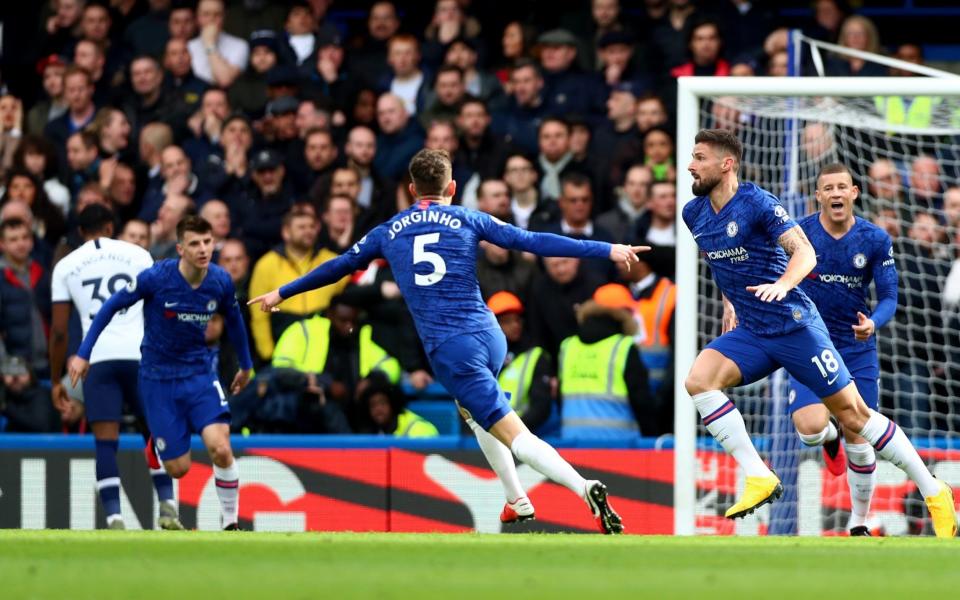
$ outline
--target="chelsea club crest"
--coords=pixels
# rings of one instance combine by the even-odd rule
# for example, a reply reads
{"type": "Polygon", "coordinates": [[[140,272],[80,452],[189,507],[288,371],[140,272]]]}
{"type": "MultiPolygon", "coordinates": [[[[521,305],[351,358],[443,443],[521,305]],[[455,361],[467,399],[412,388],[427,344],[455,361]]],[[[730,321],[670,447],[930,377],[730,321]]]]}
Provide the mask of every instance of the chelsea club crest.
{"type": "Polygon", "coordinates": [[[218,305],[216,300],[210,300],[207,305],[207,310],[211,312],[215,311],[218,305]]]}
{"type": "Polygon", "coordinates": [[[736,221],[730,221],[726,227],[726,232],[728,236],[732,238],[736,236],[738,232],[738,226],[736,221]]]}
{"type": "Polygon", "coordinates": [[[867,260],[863,253],[857,253],[853,258],[853,264],[857,269],[862,269],[866,266],[867,260]]]}

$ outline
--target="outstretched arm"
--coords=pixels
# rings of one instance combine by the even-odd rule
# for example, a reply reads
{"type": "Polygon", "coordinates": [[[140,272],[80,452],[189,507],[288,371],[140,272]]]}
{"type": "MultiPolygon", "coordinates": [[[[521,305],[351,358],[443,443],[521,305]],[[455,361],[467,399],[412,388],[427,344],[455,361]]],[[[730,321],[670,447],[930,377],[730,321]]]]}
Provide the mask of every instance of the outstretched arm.
{"type": "Polygon", "coordinates": [[[790,257],[787,267],[782,275],[776,282],[746,287],[748,291],[754,292],[756,296],[765,302],[780,301],[808,275],[816,265],[816,256],[813,248],[800,226],[796,225],[779,236],[778,243],[790,257]]]}
{"type": "Polygon", "coordinates": [[[141,285],[135,285],[132,290],[128,287],[120,290],[112,295],[100,308],[80,346],[75,357],[70,362],[68,368],[71,384],[75,386],[79,380],[84,379],[89,368],[89,362],[90,356],[99,336],[112,319],[115,313],[134,304],[143,298],[141,285]]]}

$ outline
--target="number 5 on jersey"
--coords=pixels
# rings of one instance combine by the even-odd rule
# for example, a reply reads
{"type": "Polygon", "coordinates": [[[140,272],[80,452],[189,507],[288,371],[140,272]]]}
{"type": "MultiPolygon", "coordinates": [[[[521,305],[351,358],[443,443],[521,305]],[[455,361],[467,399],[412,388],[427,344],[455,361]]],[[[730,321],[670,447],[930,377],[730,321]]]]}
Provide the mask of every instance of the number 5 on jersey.
{"type": "Polygon", "coordinates": [[[417,235],[414,239],[413,250],[413,261],[414,265],[425,262],[430,263],[433,267],[433,272],[424,275],[418,274],[414,275],[415,284],[419,286],[430,286],[435,284],[442,280],[446,273],[446,264],[442,257],[437,253],[428,251],[424,248],[429,244],[435,244],[439,242],[440,234],[438,233],[417,235]]]}

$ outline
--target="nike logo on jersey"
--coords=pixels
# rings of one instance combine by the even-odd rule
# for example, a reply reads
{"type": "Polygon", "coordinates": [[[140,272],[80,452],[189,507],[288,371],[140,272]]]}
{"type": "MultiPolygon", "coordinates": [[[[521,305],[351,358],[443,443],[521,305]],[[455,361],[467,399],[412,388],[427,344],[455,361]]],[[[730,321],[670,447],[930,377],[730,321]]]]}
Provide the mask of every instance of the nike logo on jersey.
{"type": "Polygon", "coordinates": [[[840,374],[838,374],[833,377],[833,378],[828,380],[826,384],[831,385],[838,379],[839,375],[840,374]]]}
{"type": "Polygon", "coordinates": [[[695,234],[693,235],[693,239],[695,240],[702,236],[703,234],[701,233],[699,234],[695,234]]]}
{"type": "Polygon", "coordinates": [[[177,306],[180,303],[178,302],[164,302],[164,306],[165,308],[169,308],[177,306]]]}

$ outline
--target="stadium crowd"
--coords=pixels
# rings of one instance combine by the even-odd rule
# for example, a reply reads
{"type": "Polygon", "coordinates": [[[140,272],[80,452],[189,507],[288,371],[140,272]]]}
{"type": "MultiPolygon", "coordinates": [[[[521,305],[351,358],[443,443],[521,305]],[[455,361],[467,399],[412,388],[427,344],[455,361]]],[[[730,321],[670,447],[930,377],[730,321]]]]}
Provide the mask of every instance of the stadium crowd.
{"type": "MultiPolygon", "coordinates": [[[[861,50],[880,51],[877,28],[838,0],[817,0],[810,23],[782,21],[771,2],[648,0],[627,11],[615,0],[584,0],[580,9],[530,16],[499,5],[496,18],[481,18],[471,0],[438,0],[424,15],[398,2],[364,3],[362,19],[332,0],[244,1],[202,0],[47,0],[37,23],[16,23],[37,31],[30,85],[6,85],[0,100],[0,239],[3,255],[0,301],[6,430],[11,431],[84,431],[82,402],[59,414],[49,400],[47,346],[51,267],[81,242],[76,220],[83,208],[98,203],[113,210],[120,238],[147,248],[156,260],[176,257],[176,223],[195,211],[213,224],[217,262],[231,274],[242,301],[275,288],[346,251],[369,230],[411,204],[406,164],[420,147],[445,148],[453,158],[458,202],[524,228],[582,238],[654,246],[629,273],[602,261],[531,257],[484,243],[477,269],[480,288],[509,340],[509,362],[501,379],[530,428],[578,436],[576,424],[562,425],[563,394],[616,394],[630,410],[609,426],[610,436],[667,434],[673,425],[672,335],[677,196],[675,142],[675,78],[685,75],[786,75],[786,25],[803,25],[809,35],[861,50]]],[[[398,383],[415,392],[430,387],[432,375],[388,265],[377,262],[339,283],[289,300],[273,315],[250,310],[248,326],[257,365],[256,383],[231,401],[236,428],[275,432],[436,434],[433,425],[407,410],[398,383]]],[[[960,188],[945,185],[936,161],[917,159],[907,174],[880,160],[871,167],[868,198],[907,192],[906,207],[926,198],[922,215],[881,209],[872,215],[920,259],[903,258],[903,304],[924,303],[943,294],[944,306],[960,305],[960,267],[952,268],[948,232],[960,231],[960,188]]],[[[237,360],[219,320],[207,329],[211,353],[227,383],[237,360]]],[[[888,71],[869,62],[832,58],[828,70],[839,75],[886,75],[888,71]]],[[[918,46],[906,44],[892,52],[901,59],[922,63],[918,46]]],[[[949,362],[939,355],[900,367],[900,372],[949,362]]],[[[74,351],[81,340],[76,317],[69,338],[74,351]]],[[[933,348],[960,348],[941,339],[933,348]]]]}

